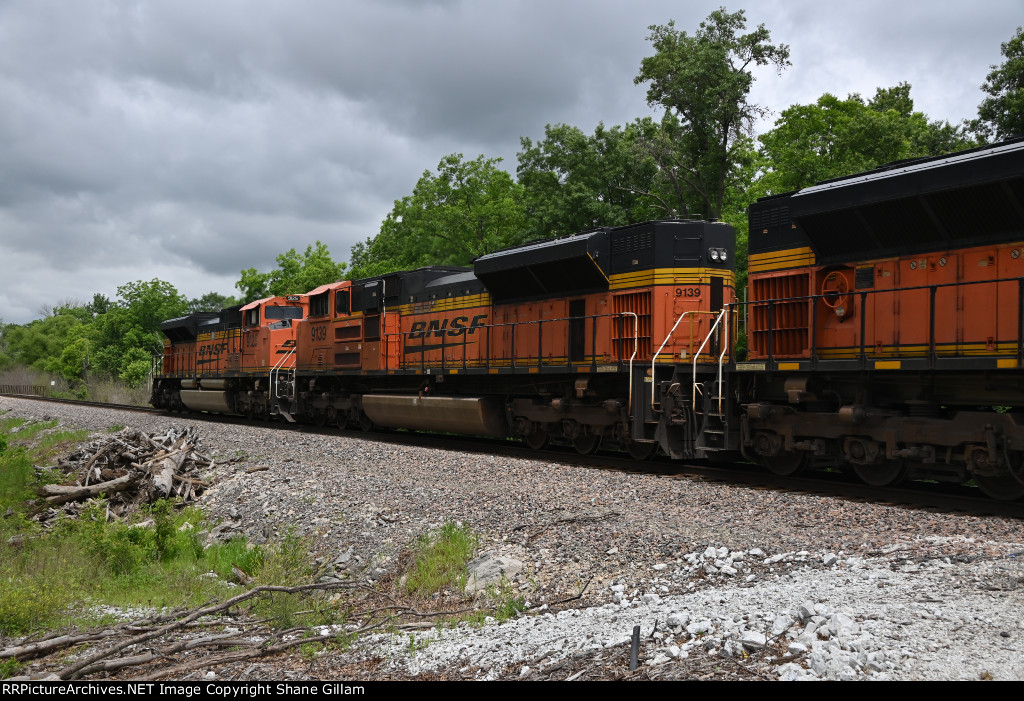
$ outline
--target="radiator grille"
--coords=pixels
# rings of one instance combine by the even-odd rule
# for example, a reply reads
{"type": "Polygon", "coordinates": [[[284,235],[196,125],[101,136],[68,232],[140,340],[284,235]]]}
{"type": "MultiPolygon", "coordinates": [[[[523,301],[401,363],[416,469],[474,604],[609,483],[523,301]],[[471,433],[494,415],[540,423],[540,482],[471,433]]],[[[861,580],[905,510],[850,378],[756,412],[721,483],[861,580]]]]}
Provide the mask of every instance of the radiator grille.
{"type": "MultiPolygon", "coordinates": [[[[614,296],[613,303],[613,309],[616,314],[631,312],[637,315],[638,331],[637,360],[645,359],[650,360],[652,351],[651,344],[651,291],[623,294],[614,296]]],[[[633,354],[634,346],[634,322],[632,317],[615,317],[614,324],[614,339],[616,352],[620,360],[628,361],[633,354]]]]}

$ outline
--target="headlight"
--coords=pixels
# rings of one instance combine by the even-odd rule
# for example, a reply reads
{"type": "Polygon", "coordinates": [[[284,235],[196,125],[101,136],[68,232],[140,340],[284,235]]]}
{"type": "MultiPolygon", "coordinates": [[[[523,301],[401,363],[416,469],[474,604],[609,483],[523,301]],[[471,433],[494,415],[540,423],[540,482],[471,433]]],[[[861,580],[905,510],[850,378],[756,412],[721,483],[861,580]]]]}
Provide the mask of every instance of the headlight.
{"type": "Polygon", "coordinates": [[[714,248],[709,249],[709,256],[712,262],[719,262],[719,250],[714,248]]]}
{"type": "Polygon", "coordinates": [[[722,263],[723,262],[727,261],[728,257],[728,253],[725,249],[721,249],[719,253],[719,259],[722,263]]]}

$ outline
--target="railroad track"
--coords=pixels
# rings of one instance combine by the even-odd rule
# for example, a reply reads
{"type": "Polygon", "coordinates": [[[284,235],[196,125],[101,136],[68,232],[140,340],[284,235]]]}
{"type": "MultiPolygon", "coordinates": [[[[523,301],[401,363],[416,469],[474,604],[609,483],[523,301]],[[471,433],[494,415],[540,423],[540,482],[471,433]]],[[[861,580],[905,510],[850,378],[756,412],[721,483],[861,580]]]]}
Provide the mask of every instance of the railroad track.
{"type": "MultiPolygon", "coordinates": [[[[996,516],[1024,519],[1024,502],[999,502],[980,494],[977,489],[963,486],[916,481],[893,487],[880,488],[868,486],[841,472],[816,471],[797,476],[781,477],[751,464],[741,463],[728,464],[682,463],[659,457],[640,462],[627,456],[613,453],[581,455],[568,446],[553,446],[543,450],[530,449],[517,441],[497,439],[423,433],[403,430],[365,432],[324,428],[311,425],[265,422],[265,427],[280,430],[299,430],[324,435],[356,435],[372,441],[553,462],[656,476],[668,479],[691,479],[780,492],[793,492],[891,505],[912,509],[925,509],[982,516],[996,516]]],[[[51,398],[19,394],[0,394],[1,397],[173,416],[170,412],[147,407],[51,398]]],[[[182,415],[190,419],[217,423],[252,424],[250,420],[238,416],[190,412],[182,415]]]]}

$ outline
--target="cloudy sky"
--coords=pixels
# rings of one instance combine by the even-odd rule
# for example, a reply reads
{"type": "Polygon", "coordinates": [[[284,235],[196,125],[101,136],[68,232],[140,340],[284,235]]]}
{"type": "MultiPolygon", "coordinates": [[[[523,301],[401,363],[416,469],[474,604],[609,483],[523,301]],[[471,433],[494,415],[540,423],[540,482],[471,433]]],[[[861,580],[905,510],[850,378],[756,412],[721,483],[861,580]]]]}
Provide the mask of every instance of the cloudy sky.
{"type": "MultiPolygon", "coordinates": [[[[410,193],[419,176],[450,152],[501,158],[513,174],[520,136],[541,138],[545,124],[565,122],[590,132],[598,122],[622,124],[649,113],[643,87],[632,84],[642,58],[651,54],[647,26],[672,20],[691,32],[720,2],[577,0],[374,0],[216,0],[0,0],[0,319],[21,324],[39,316],[41,307],[115,292],[122,283],[159,277],[193,298],[211,290],[231,295],[241,268],[271,269],[278,253],[322,240],[337,260],[347,260],[350,245],[375,233],[394,200],[410,193]]],[[[954,122],[975,116],[988,66],[1001,62],[1000,47],[1024,21],[1021,0],[900,0],[757,0],[746,3],[748,29],[764,22],[774,42],[790,44],[792,66],[780,76],[769,70],[757,75],[753,100],[778,112],[792,104],[812,102],[823,93],[872,95],[876,87],[910,81],[917,109],[954,122]]]]}

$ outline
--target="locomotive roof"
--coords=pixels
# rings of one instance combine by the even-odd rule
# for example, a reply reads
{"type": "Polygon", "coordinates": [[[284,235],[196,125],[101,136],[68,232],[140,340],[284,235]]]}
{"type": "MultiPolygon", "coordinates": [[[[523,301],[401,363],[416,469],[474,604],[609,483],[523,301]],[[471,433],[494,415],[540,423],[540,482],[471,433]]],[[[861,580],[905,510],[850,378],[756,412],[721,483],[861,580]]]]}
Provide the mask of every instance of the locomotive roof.
{"type": "Polygon", "coordinates": [[[549,294],[562,294],[584,290],[608,288],[608,274],[601,264],[608,259],[608,235],[606,229],[599,229],[565,237],[533,243],[480,256],[474,262],[474,273],[496,299],[503,300],[549,294]]]}
{"type": "Polygon", "coordinates": [[[732,265],[735,242],[734,232],[727,223],[699,220],[655,220],[615,227],[599,228],[560,238],[531,243],[482,256],[474,261],[474,272],[496,299],[502,301],[584,293],[609,289],[609,279],[612,275],[652,269],[657,266],[690,267],[698,266],[728,268],[732,265]],[[707,256],[708,246],[728,252],[724,259],[712,262],[707,256]]]}
{"type": "Polygon", "coordinates": [[[762,199],[750,207],[750,253],[756,253],[809,245],[820,264],[849,262],[867,257],[886,257],[1012,241],[1024,235],[1024,139],[1020,138],[952,154],[894,163],[867,172],[826,181],[793,193],[762,199]]]}
{"type": "Polygon", "coordinates": [[[215,324],[220,322],[220,312],[199,312],[165,321],[160,324],[161,331],[173,342],[179,342],[195,340],[200,325],[215,324]]]}

